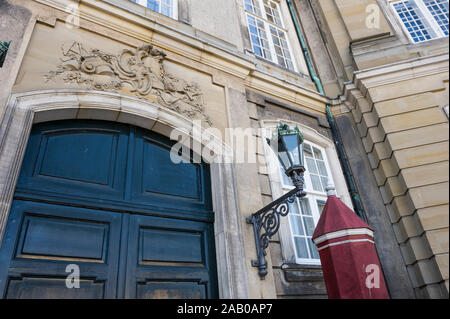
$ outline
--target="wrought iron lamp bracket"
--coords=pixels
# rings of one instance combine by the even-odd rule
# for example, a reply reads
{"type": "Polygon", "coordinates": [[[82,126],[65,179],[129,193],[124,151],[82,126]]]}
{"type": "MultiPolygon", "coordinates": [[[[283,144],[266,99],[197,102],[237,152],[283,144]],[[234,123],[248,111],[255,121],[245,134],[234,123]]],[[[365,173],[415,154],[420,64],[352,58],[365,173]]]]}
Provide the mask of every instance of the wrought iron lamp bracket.
{"type": "Polygon", "coordinates": [[[247,223],[253,224],[256,248],[257,252],[257,260],[252,260],[252,267],[258,267],[261,280],[264,280],[267,273],[266,249],[268,248],[269,240],[279,231],[281,217],[286,217],[289,213],[289,205],[295,202],[296,197],[304,197],[306,194],[303,189],[304,181],[303,172],[295,170],[287,173],[293,181],[296,187],[292,190],[278,199],[256,212],[246,219],[247,223]]]}

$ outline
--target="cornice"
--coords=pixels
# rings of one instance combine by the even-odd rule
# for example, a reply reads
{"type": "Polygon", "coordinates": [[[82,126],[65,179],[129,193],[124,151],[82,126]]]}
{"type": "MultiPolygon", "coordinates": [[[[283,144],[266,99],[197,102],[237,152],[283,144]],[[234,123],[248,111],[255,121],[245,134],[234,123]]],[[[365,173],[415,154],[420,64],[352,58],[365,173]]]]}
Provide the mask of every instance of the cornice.
{"type": "MultiPolygon", "coordinates": [[[[155,16],[155,18],[126,10],[105,1],[91,0],[79,0],[80,9],[79,13],[80,19],[90,22],[146,43],[150,43],[164,50],[175,54],[241,79],[246,87],[263,92],[274,97],[279,98],[288,102],[298,104],[316,112],[324,113],[324,105],[330,100],[319,93],[260,71],[256,69],[257,59],[233,49],[224,47],[197,37],[193,28],[177,21],[171,21],[171,26],[166,22],[170,18],[155,16]],[[107,18],[111,15],[129,23],[118,24],[112,19],[107,18]],[[141,28],[132,28],[126,24],[130,23],[141,28]],[[107,14],[99,16],[97,10],[107,14]]],[[[61,11],[66,12],[67,6],[74,2],[69,0],[33,0],[61,11]]],[[[169,54],[167,60],[174,60],[169,54]]]]}
{"type": "Polygon", "coordinates": [[[344,83],[343,93],[337,98],[330,101],[333,106],[333,114],[338,114],[343,113],[338,110],[339,106],[345,105],[350,109],[354,108],[357,99],[367,97],[369,89],[418,78],[449,72],[449,57],[448,52],[446,53],[426,56],[398,62],[386,65],[358,71],[354,72],[354,76],[352,81],[344,83]]]}
{"type": "Polygon", "coordinates": [[[354,78],[353,82],[357,88],[362,89],[360,88],[368,89],[408,80],[419,78],[436,74],[445,73],[449,73],[449,53],[447,52],[441,54],[426,56],[398,62],[378,67],[354,72],[354,78]]]}

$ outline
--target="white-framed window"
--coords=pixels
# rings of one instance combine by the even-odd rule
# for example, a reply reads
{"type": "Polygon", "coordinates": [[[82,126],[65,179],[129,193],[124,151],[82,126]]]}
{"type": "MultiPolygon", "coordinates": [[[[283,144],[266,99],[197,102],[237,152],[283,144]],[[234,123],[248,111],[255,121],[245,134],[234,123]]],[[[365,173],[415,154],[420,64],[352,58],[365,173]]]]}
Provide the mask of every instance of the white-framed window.
{"type": "MultiPolygon", "coordinates": [[[[307,196],[296,200],[290,207],[289,222],[296,259],[297,264],[320,264],[320,258],[316,247],[312,240],[312,236],[326,202],[327,198],[325,187],[330,183],[334,185],[325,149],[309,141],[304,141],[304,151],[306,168],[305,177],[305,189],[307,196]]],[[[291,180],[284,172],[280,163],[280,171],[282,178],[283,191],[286,193],[295,188],[291,180]]]]}
{"type": "Polygon", "coordinates": [[[245,13],[249,31],[253,51],[255,55],[270,61],[290,70],[297,71],[296,66],[292,55],[292,51],[288,40],[287,33],[281,14],[280,8],[277,2],[270,0],[244,0],[245,13]]]}
{"type": "Polygon", "coordinates": [[[148,8],[149,9],[167,16],[171,18],[176,19],[178,18],[178,0],[128,0],[130,1],[141,5],[148,8]]]}
{"type": "Polygon", "coordinates": [[[391,4],[394,10],[401,21],[404,29],[410,38],[414,43],[418,43],[444,37],[448,37],[449,33],[449,0],[404,0],[402,1],[392,1],[391,4]]]}

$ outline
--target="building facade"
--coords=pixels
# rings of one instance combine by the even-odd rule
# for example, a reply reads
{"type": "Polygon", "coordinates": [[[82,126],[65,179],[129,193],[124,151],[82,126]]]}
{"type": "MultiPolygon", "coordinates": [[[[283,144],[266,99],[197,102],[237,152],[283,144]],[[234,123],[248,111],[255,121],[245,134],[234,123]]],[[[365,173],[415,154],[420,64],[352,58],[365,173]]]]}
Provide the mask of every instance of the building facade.
{"type": "Polygon", "coordinates": [[[340,199],[359,214],[375,230],[375,243],[391,298],[448,298],[448,0],[385,1],[297,0],[1,0],[0,5],[0,40],[4,44],[4,62],[0,69],[0,292],[2,298],[66,297],[73,298],[327,298],[319,256],[311,238],[327,198],[325,186],[333,184],[340,199]],[[267,254],[268,274],[262,281],[251,261],[257,259],[253,229],[246,218],[293,188],[267,143],[279,123],[298,126],[305,138],[306,197],[291,204],[289,216],[281,219],[279,232],[271,239],[267,254]],[[67,274],[79,276],[79,287],[67,288],[67,274]],[[183,157],[173,158],[174,145],[190,149],[183,157]]]}

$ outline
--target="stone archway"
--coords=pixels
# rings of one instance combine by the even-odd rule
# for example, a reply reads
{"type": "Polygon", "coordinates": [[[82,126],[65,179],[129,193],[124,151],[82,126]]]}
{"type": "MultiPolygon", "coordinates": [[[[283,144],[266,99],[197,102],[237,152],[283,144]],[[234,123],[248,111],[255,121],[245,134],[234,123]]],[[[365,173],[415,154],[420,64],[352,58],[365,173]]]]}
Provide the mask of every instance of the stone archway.
{"type": "MultiPolygon", "coordinates": [[[[12,94],[10,98],[0,125],[0,238],[3,238],[5,228],[13,198],[14,192],[32,125],[36,123],[59,120],[78,119],[91,119],[112,121],[135,125],[169,137],[173,129],[192,137],[195,123],[191,120],[163,106],[138,98],[108,92],[62,89],[64,90],[46,90],[12,94]]],[[[249,298],[248,276],[245,261],[245,254],[239,220],[239,213],[235,185],[233,164],[211,163],[211,176],[213,199],[213,205],[216,216],[215,227],[215,237],[220,298],[249,298]]],[[[210,147],[215,144],[222,149],[227,147],[218,139],[213,137],[207,142],[210,147]]]]}

